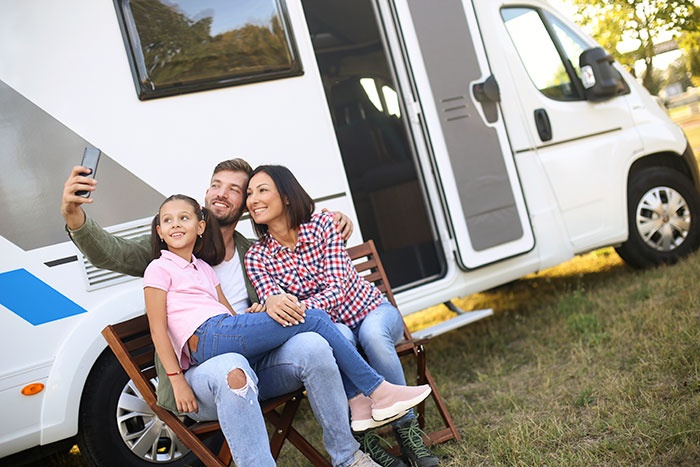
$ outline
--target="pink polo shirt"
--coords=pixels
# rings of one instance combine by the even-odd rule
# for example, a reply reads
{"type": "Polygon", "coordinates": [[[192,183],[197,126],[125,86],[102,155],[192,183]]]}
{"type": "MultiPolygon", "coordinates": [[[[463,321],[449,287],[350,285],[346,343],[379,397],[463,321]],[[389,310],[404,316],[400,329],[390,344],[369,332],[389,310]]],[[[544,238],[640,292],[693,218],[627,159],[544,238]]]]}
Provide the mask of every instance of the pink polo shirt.
{"type": "Polygon", "coordinates": [[[163,250],[160,257],[149,264],[144,273],[144,287],[151,287],[166,291],[166,309],[168,334],[182,369],[186,369],[190,367],[189,352],[187,341],[197,328],[209,318],[223,313],[230,314],[229,310],[219,302],[216,287],[220,283],[215,272],[209,264],[193,256],[191,263],[168,250],[163,250]]]}

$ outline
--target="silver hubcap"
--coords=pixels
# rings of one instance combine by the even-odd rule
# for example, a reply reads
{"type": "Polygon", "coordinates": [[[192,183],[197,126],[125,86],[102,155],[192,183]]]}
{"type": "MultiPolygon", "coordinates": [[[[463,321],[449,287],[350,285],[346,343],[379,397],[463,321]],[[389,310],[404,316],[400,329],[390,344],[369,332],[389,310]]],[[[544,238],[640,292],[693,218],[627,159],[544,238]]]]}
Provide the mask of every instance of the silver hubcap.
{"type": "Polygon", "coordinates": [[[636,226],[641,237],[646,244],[657,251],[666,252],[673,250],[684,242],[688,234],[691,223],[691,216],[686,200],[676,191],[669,187],[657,187],[648,191],[639,202],[636,213],[636,226]]]}
{"type": "MultiPolygon", "coordinates": [[[[155,415],[131,381],[129,381],[122,391],[118,404],[116,416],[119,430],[123,441],[136,456],[148,462],[159,463],[171,462],[187,454],[190,450],[181,443],[174,433],[155,415]]],[[[152,381],[153,385],[157,385],[157,381],[152,381]]]]}

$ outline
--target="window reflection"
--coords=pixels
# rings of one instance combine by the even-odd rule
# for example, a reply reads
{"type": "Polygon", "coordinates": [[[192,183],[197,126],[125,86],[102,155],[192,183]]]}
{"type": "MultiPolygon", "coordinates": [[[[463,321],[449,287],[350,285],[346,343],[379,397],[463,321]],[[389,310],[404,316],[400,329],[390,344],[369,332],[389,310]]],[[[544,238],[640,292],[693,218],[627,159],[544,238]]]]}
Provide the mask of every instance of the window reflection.
{"type": "Polygon", "coordinates": [[[205,89],[302,73],[282,5],[277,0],[122,0],[121,6],[123,29],[131,46],[132,60],[140,90],[147,98],[149,94],[164,95],[205,89]]]}
{"type": "Polygon", "coordinates": [[[375,81],[373,78],[360,78],[360,83],[367,94],[368,97],[377,110],[382,111],[384,110],[377,89],[375,81]]]}
{"type": "Polygon", "coordinates": [[[575,34],[567,27],[549,13],[545,13],[546,17],[551,24],[553,29],[565,52],[567,58],[571,63],[579,78],[580,76],[579,57],[584,50],[588,48],[584,41],[575,34]]]}
{"type": "MultiPolygon", "coordinates": [[[[546,27],[537,11],[527,8],[508,8],[501,11],[508,32],[526,70],[533,83],[542,93],[551,98],[559,100],[578,100],[583,98],[576,90],[567,71],[563,61],[546,27]]],[[[582,49],[580,40],[555,18],[548,16],[553,22],[553,29],[568,56],[564,58],[572,63],[576,67],[582,49]]]]}
{"type": "Polygon", "coordinates": [[[387,107],[387,111],[391,116],[401,117],[400,107],[397,93],[390,87],[385,85],[381,87],[387,107]]]}
{"type": "Polygon", "coordinates": [[[398,99],[398,94],[389,86],[385,84],[381,84],[381,96],[378,90],[378,84],[374,78],[361,78],[359,81],[368,98],[377,110],[390,116],[400,117],[400,107],[398,99]]]}

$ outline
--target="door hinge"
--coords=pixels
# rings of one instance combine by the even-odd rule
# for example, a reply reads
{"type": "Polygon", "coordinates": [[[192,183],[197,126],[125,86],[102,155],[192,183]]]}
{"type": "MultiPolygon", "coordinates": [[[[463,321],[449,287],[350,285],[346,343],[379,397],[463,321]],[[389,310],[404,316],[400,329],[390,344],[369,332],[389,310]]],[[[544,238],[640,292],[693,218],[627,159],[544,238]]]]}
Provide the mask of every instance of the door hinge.
{"type": "Polygon", "coordinates": [[[419,117],[421,113],[420,107],[417,101],[406,101],[406,108],[409,120],[413,123],[416,124],[420,123],[420,119],[419,117]]]}

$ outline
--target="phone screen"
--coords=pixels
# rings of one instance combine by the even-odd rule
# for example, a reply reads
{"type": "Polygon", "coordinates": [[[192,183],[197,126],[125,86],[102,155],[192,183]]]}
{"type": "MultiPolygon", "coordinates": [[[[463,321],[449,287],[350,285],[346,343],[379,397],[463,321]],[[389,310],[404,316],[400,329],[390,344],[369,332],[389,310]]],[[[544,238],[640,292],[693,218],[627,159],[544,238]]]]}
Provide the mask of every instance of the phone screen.
{"type": "MultiPolygon", "coordinates": [[[[80,165],[91,169],[90,173],[83,173],[82,175],[93,178],[95,177],[96,172],[101,152],[99,149],[92,147],[86,147],[84,151],[82,160],[80,165]]],[[[90,191],[77,191],[75,195],[86,197],[90,196],[90,191]]]]}

